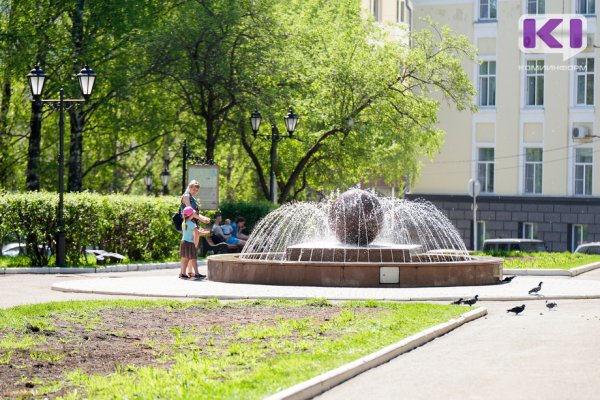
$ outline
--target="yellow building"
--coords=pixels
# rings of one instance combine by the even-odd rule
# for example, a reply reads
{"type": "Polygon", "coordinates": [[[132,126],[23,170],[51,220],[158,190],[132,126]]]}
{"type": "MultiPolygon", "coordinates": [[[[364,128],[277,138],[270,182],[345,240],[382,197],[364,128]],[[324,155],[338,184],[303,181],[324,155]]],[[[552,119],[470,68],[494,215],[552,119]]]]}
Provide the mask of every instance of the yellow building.
{"type": "MultiPolygon", "coordinates": [[[[425,160],[420,175],[416,178],[408,198],[425,198],[444,210],[459,230],[468,246],[473,246],[473,223],[472,200],[468,192],[469,179],[479,179],[481,192],[478,198],[478,249],[483,239],[506,237],[537,238],[545,241],[548,249],[555,251],[574,250],[580,242],[600,241],[600,156],[597,152],[598,123],[595,111],[595,93],[599,90],[595,75],[596,43],[600,43],[596,27],[596,0],[414,0],[413,23],[415,30],[424,26],[420,18],[427,16],[467,36],[478,49],[482,63],[478,65],[465,61],[464,68],[477,90],[476,102],[479,108],[478,113],[462,112],[446,107],[441,110],[439,126],[446,131],[445,144],[433,161],[425,160]],[[520,18],[527,14],[583,14],[587,23],[587,47],[573,57],[563,60],[563,55],[546,53],[528,54],[520,49],[520,18]]],[[[362,3],[372,13],[389,19],[397,2],[373,1],[362,3]]]]}

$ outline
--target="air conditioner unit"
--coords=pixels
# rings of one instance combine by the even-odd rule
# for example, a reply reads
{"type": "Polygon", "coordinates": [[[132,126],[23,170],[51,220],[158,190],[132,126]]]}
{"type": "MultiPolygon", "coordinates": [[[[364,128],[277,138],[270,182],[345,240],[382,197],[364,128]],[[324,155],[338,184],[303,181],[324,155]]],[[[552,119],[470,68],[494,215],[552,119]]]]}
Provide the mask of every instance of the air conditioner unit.
{"type": "Polygon", "coordinates": [[[589,128],[586,126],[574,126],[572,130],[572,137],[575,139],[580,139],[585,138],[590,136],[589,128]]]}

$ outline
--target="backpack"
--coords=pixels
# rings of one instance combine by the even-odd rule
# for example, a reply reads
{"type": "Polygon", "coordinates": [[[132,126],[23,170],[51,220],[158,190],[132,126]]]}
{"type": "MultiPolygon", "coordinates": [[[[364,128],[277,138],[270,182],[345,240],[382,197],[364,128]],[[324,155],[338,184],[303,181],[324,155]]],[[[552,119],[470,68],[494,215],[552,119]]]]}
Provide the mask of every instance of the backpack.
{"type": "Polygon", "coordinates": [[[183,218],[179,212],[177,212],[173,214],[172,219],[174,224],[174,228],[181,233],[182,229],[183,218]]]}
{"type": "Polygon", "coordinates": [[[182,215],[182,206],[181,204],[177,212],[172,215],[173,224],[175,229],[180,232],[182,231],[182,226],[184,219],[182,215]]]}

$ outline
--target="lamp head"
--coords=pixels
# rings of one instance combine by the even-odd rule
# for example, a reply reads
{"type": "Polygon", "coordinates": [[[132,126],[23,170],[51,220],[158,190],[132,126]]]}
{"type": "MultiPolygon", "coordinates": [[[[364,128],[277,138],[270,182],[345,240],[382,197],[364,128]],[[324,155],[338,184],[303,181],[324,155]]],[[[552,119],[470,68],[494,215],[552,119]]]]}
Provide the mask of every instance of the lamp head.
{"type": "Polygon", "coordinates": [[[46,76],[44,71],[36,64],[34,68],[30,72],[27,76],[32,95],[35,99],[39,99],[42,94],[45,82],[46,76]]]}
{"type": "Polygon", "coordinates": [[[261,118],[262,118],[260,113],[257,109],[256,111],[252,112],[250,117],[251,127],[254,134],[255,137],[259,129],[261,122],[261,118]]]}
{"type": "Polygon", "coordinates": [[[77,76],[82,94],[87,101],[91,95],[94,85],[97,74],[91,69],[86,64],[83,69],[77,74],[77,76]]]}
{"type": "Polygon", "coordinates": [[[290,137],[291,137],[295,130],[299,119],[298,115],[294,112],[292,108],[290,107],[289,111],[285,117],[284,118],[285,124],[290,137]]]}

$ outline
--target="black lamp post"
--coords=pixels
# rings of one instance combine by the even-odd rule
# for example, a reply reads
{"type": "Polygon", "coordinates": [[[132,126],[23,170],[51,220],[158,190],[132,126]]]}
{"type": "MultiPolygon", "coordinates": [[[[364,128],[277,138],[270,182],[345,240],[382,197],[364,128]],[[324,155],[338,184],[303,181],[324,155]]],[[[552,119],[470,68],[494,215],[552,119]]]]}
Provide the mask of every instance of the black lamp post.
{"type": "Polygon", "coordinates": [[[147,189],[147,194],[149,197],[152,193],[152,183],[153,179],[150,171],[147,171],[147,172],[143,179],[147,189]]]}
{"type": "Polygon", "coordinates": [[[171,177],[170,173],[168,169],[164,168],[160,175],[160,177],[163,187],[163,195],[167,195],[169,194],[168,185],[171,177]]]}
{"type": "Polygon", "coordinates": [[[277,147],[279,140],[286,138],[292,138],[298,122],[299,118],[290,106],[289,111],[284,118],[285,123],[288,134],[286,135],[281,135],[275,124],[271,124],[271,134],[265,135],[257,135],[262,119],[260,112],[256,111],[252,113],[250,117],[251,127],[255,136],[261,136],[271,138],[270,161],[270,197],[273,204],[277,204],[277,189],[275,173],[275,165],[277,157],[277,147]]]}
{"type": "Polygon", "coordinates": [[[90,97],[95,83],[96,73],[86,65],[77,75],[83,99],[64,99],[64,89],[60,87],[59,94],[59,99],[41,99],[46,78],[45,72],[36,65],[27,76],[33,98],[33,102],[41,104],[49,104],[55,110],[59,110],[59,145],[58,164],[59,162],[58,179],[59,201],[57,216],[57,244],[56,265],[59,267],[64,267],[66,258],[66,244],[64,216],[64,113],[65,109],[70,109],[78,104],[87,103],[90,97]]]}

